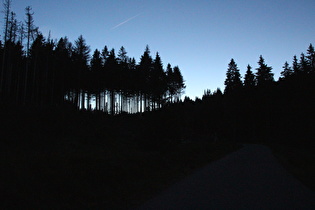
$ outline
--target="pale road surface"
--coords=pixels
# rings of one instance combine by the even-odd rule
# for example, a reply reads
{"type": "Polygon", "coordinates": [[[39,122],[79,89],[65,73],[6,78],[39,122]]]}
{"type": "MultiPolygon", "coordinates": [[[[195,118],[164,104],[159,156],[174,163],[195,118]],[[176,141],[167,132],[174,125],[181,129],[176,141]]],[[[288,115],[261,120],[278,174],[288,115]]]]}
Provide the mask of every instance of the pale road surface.
{"type": "Polygon", "coordinates": [[[179,182],[158,196],[144,204],[138,209],[157,209],[161,210],[172,209],[266,209],[315,209],[315,193],[304,186],[281,166],[267,147],[259,145],[245,145],[242,149],[231,154],[220,160],[216,161],[197,171],[189,177],[179,182]]]}

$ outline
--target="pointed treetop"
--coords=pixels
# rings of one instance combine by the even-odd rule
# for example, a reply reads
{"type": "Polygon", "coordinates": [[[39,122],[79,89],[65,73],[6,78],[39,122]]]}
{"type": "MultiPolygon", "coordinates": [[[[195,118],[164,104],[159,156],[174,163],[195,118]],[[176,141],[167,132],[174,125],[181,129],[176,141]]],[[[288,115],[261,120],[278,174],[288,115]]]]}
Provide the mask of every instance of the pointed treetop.
{"type": "Polygon", "coordinates": [[[254,87],[256,83],[255,76],[252,71],[251,69],[253,68],[248,64],[246,73],[244,79],[244,86],[247,87],[254,87]]]}
{"type": "Polygon", "coordinates": [[[310,44],[308,49],[307,52],[308,54],[312,54],[315,53],[314,48],[312,44],[310,44]]]}
{"type": "Polygon", "coordinates": [[[140,65],[142,69],[148,71],[150,67],[152,64],[152,56],[151,58],[150,53],[149,46],[147,45],[145,50],[143,54],[140,59],[140,65]]]}
{"type": "Polygon", "coordinates": [[[161,58],[158,52],[157,51],[156,56],[154,62],[157,63],[161,63],[162,64],[161,58]]]}
{"type": "Polygon", "coordinates": [[[146,45],[145,52],[146,53],[150,54],[150,52],[149,45],[146,45]]]}
{"type": "Polygon", "coordinates": [[[292,69],[289,65],[287,61],[283,64],[285,65],[281,68],[283,68],[283,71],[280,73],[281,75],[280,79],[285,79],[289,77],[293,74],[293,70],[292,69]]]}
{"type": "Polygon", "coordinates": [[[235,62],[233,58],[232,58],[229,64],[228,63],[228,68],[226,74],[226,79],[224,83],[226,87],[225,90],[226,93],[231,91],[237,89],[242,86],[241,76],[238,68],[236,63],[235,62]]]}
{"type": "Polygon", "coordinates": [[[295,73],[295,74],[299,72],[299,68],[297,56],[295,55],[294,54],[292,65],[293,73],[295,73]]]}
{"type": "Polygon", "coordinates": [[[275,75],[271,72],[272,68],[273,67],[268,66],[265,63],[265,61],[261,54],[258,62],[259,66],[260,67],[256,68],[257,71],[256,75],[257,81],[257,85],[265,85],[267,83],[273,82],[274,80],[273,75],[275,75]]]}
{"type": "Polygon", "coordinates": [[[75,45],[74,49],[75,53],[79,56],[79,59],[81,59],[85,61],[86,63],[89,60],[90,56],[90,47],[86,44],[86,40],[84,39],[82,35],[80,35],[76,41],[75,39],[75,45]]]}
{"type": "Polygon", "coordinates": [[[125,49],[122,45],[118,53],[118,58],[120,62],[122,62],[126,63],[128,59],[126,50],[125,49]]]}

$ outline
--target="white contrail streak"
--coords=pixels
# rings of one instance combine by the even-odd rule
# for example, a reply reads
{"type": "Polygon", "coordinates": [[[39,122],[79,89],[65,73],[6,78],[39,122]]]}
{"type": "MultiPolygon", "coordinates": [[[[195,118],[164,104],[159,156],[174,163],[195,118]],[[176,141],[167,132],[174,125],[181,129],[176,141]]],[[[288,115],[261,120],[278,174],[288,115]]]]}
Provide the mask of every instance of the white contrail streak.
{"type": "Polygon", "coordinates": [[[139,16],[141,13],[140,13],[136,15],[118,24],[112,28],[110,29],[113,30],[121,26],[126,23],[139,16]]]}

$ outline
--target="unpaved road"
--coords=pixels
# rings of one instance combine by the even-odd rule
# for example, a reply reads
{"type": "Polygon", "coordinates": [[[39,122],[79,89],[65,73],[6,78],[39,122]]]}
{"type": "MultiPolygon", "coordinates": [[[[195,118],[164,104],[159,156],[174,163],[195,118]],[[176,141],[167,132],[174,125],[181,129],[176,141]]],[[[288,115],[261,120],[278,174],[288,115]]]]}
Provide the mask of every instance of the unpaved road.
{"type": "Polygon", "coordinates": [[[284,169],[278,162],[267,147],[259,145],[245,145],[245,147],[238,151],[233,153],[222,159],[212,163],[202,169],[198,170],[194,174],[171,187],[160,195],[144,204],[138,209],[315,209],[315,193],[310,190],[303,185],[284,169]]]}

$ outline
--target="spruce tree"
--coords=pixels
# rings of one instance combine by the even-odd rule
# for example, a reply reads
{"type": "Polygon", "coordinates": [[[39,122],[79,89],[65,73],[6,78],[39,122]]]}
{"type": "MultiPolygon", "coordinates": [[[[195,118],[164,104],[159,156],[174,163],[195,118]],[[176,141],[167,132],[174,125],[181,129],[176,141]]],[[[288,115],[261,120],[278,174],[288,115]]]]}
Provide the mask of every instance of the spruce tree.
{"type": "Polygon", "coordinates": [[[247,87],[254,87],[256,84],[255,76],[252,71],[251,69],[253,68],[249,65],[248,64],[247,69],[244,79],[244,86],[247,87]]]}
{"type": "Polygon", "coordinates": [[[110,114],[114,115],[116,113],[115,104],[116,99],[115,98],[115,92],[118,88],[119,84],[119,79],[117,73],[118,66],[118,62],[116,57],[115,50],[113,49],[110,51],[104,66],[106,73],[106,77],[110,78],[106,80],[108,84],[107,85],[108,88],[110,93],[110,114]]]}
{"type": "Polygon", "coordinates": [[[164,71],[162,62],[158,52],[157,51],[155,59],[153,63],[153,66],[150,77],[150,83],[151,87],[150,87],[153,100],[153,109],[157,108],[155,106],[157,102],[158,108],[161,105],[163,96],[166,91],[166,82],[165,78],[166,76],[164,71]]]}
{"type": "Polygon", "coordinates": [[[66,94],[66,98],[70,101],[72,100],[71,95],[71,91],[74,86],[74,82],[72,74],[73,72],[71,67],[72,65],[71,55],[72,51],[71,43],[69,42],[67,37],[63,37],[65,38],[60,38],[60,39],[57,44],[54,52],[56,61],[55,68],[56,68],[56,72],[58,72],[59,78],[59,82],[60,83],[56,84],[59,88],[59,102],[63,101],[64,97],[66,94]]]}
{"type": "Polygon", "coordinates": [[[308,49],[307,51],[307,55],[306,57],[310,66],[310,72],[315,72],[315,52],[314,48],[312,44],[310,44],[308,49]]]}
{"type": "Polygon", "coordinates": [[[300,59],[299,61],[299,65],[300,71],[302,74],[306,74],[310,72],[310,65],[309,60],[307,60],[304,53],[301,53],[300,59]]]}
{"type": "Polygon", "coordinates": [[[102,79],[101,75],[102,67],[102,59],[100,51],[97,49],[96,49],[93,54],[90,64],[91,72],[92,73],[88,75],[87,80],[88,78],[88,82],[87,89],[88,87],[87,94],[87,109],[90,110],[90,91],[93,91],[96,97],[96,110],[100,110],[101,97],[100,94],[103,88],[102,85],[102,79]]]}
{"type": "Polygon", "coordinates": [[[85,90],[84,90],[86,78],[86,73],[88,69],[88,64],[90,57],[90,47],[87,45],[85,40],[81,34],[76,41],[75,39],[74,54],[74,59],[77,70],[77,76],[76,80],[77,80],[76,94],[76,98],[78,103],[81,96],[81,109],[85,109],[85,90]]]}
{"type": "Polygon", "coordinates": [[[291,67],[289,66],[288,62],[285,62],[284,66],[282,67],[283,69],[282,73],[281,71],[281,75],[280,79],[286,79],[290,77],[293,73],[293,71],[291,67]]]}
{"type": "Polygon", "coordinates": [[[300,70],[299,63],[298,65],[298,60],[296,55],[294,55],[292,65],[293,74],[299,74],[300,70]]]}
{"type": "Polygon", "coordinates": [[[256,76],[257,80],[257,84],[258,86],[262,86],[267,85],[273,82],[274,82],[274,77],[273,79],[274,74],[270,71],[272,71],[272,67],[267,66],[264,59],[261,54],[258,63],[259,67],[255,69],[257,70],[256,76]]]}
{"type": "Polygon", "coordinates": [[[117,57],[118,55],[118,62],[121,63],[127,63],[128,59],[127,53],[124,47],[122,46],[119,51],[117,57]]]}
{"type": "Polygon", "coordinates": [[[150,74],[152,67],[153,60],[150,54],[150,50],[148,45],[147,45],[143,54],[140,59],[139,70],[140,75],[139,82],[141,88],[140,111],[141,113],[142,111],[142,100],[144,104],[144,111],[146,110],[148,102],[147,98],[148,94],[151,91],[149,90],[150,86],[149,84],[150,78],[150,74]],[[143,96],[143,101],[142,99],[143,96]]]}
{"type": "Polygon", "coordinates": [[[97,49],[96,49],[93,54],[90,65],[91,67],[91,71],[93,72],[97,72],[101,71],[102,65],[102,60],[100,51],[97,49]]]}
{"type": "Polygon", "coordinates": [[[184,80],[180,70],[178,66],[175,66],[173,69],[173,77],[175,84],[175,89],[176,97],[177,101],[179,101],[181,96],[184,92],[185,87],[186,88],[184,80]]]}
{"type": "Polygon", "coordinates": [[[104,65],[109,55],[108,47],[105,45],[102,51],[102,53],[103,65],[104,65]]]}
{"type": "Polygon", "coordinates": [[[175,94],[175,88],[174,77],[173,68],[172,68],[170,63],[169,62],[166,68],[166,74],[167,90],[168,98],[171,103],[173,101],[173,97],[175,94]]]}
{"type": "Polygon", "coordinates": [[[236,63],[235,62],[233,58],[232,58],[229,64],[228,63],[228,68],[226,74],[225,86],[226,86],[224,91],[225,93],[229,93],[234,91],[238,89],[243,86],[242,85],[241,76],[238,68],[236,63]]]}

